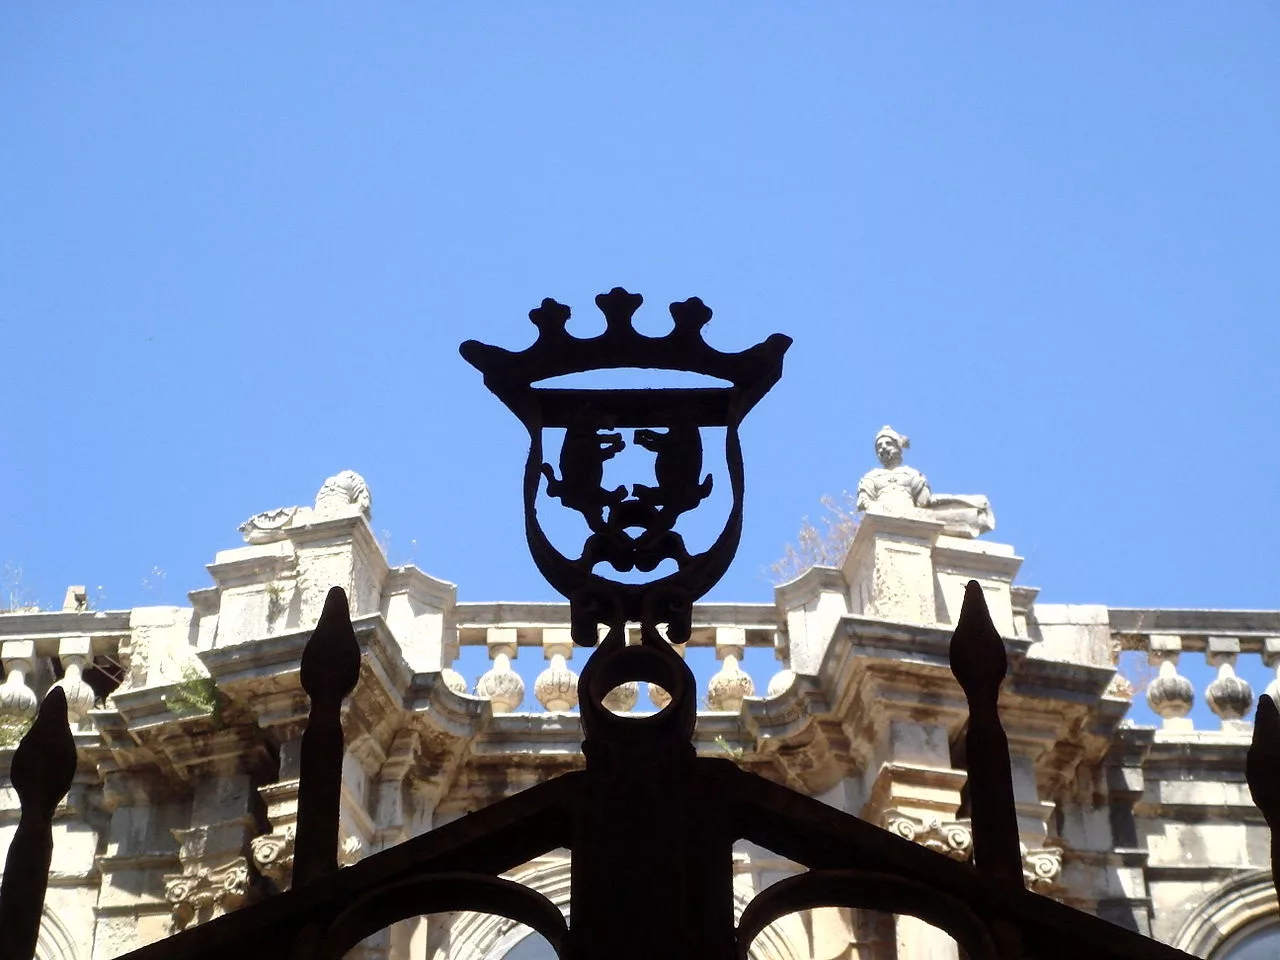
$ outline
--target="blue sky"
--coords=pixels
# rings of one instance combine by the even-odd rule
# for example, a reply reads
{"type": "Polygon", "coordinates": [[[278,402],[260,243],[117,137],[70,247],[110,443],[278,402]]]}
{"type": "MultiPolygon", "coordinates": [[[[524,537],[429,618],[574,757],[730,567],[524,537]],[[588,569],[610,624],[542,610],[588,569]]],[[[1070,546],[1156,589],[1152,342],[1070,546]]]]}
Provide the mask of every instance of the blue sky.
{"type": "Polygon", "coordinates": [[[772,594],[761,574],[824,494],[850,489],[873,462],[872,435],[886,421],[914,438],[910,458],[941,491],[989,494],[1002,540],[1015,544],[1044,600],[1143,606],[1275,607],[1280,515],[1276,434],[1280,236],[1280,15],[1270,3],[864,4],[860,3],[62,4],[8,2],[0,10],[0,303],[6,420],[0,560],[22,567],[27,591],[47,605],[81,582],[107,607],[175,601],[210,582],[201,566],[238,541],[235,525],[259,509],[310,501],[323,478],[347,466],[366,475],[392,557],[458,583],[462,599],[552,599],[524,550],[518,517],[522,430],[456,353],[467,337],[519,348],[533,338],[525,313],[547,295],[573,305],[579,333],[600,325],[590,298],[618,284],[646,295],[641,327],[661,331],[667,301],[699,295],[717,312],[706,336],[717,347],[739,350],[777,330],[795,337],[782,382],[747,420],[748,516],[738,562],[712,597],[764,601],[772,594]]]}

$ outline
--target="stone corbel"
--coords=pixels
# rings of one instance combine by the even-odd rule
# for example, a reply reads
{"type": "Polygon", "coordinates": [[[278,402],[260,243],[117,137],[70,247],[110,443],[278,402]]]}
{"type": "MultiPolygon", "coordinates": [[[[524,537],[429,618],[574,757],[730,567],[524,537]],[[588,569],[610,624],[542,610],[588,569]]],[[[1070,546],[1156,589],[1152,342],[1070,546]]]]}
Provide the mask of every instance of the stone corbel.
{"type": "Polygon", "coordinates": [[[249,865],[245,857],[238,857],[220,866],[212,868],[200,868],[194,873],[165,876],[165,898],[171,905],[176,930],[181,930],[235,909],[244,903],[248,896],[251,879],[249,865]]]}
{"type": "Polygon", "coordinates": [[[290,882],[293,862],[294,828],[291,826],[281,831],[256,837],[250,841],[252,858],[255,866],[260,873],[276,883],[281,890],[286,889],[290,882]]]}
{"type": "MultiPolygon", "coordinates": [[[[294,851],[295,826],[291,824],[281,831],[253,838],[250,843],[254,865],[259,872],[273,881],[282,890],[288,889],[291,883],[294,851]]],[[[365,851],[363,842],[357,837],[345,835],[340,840],[337,859],[340,867],[351,866],[362,858],[365,851]]]]}
{"type": "Polygon", "coordinates": [[[1040,893],[1049,893],[1056,889],[1062,869],[1063,848],[1049,847],[1030,849],[1023,847],[1023,871],[1024,881],[1028,889],[1040,893]]]}
{"type": "MultiPolygon", "coordinates": [[[[883,825],[890,832],[957,861],[967,861],[972,858],[973,846],[971,820],[943,820],[939,818],[921,818],[896,809],[887,809],[883,815],[883,825]]],[[[1057,889],[1062,867],[1064,850],[1059,847],[1044,847],[1029,849],[1023,844],[1023,876],[1027,888],[1039,893],[1049,893],[1057,889]]]]}
{"type": "Polygon", "coordinates": [[[972,855],[972,833],[970,824],[968,820],[946,821],[939,818],[922,819],[895,809],[889,809],[884,812],[884,826],[892,833],[919,844],[930,850],[960,861],[967,861],[972,855]]]}

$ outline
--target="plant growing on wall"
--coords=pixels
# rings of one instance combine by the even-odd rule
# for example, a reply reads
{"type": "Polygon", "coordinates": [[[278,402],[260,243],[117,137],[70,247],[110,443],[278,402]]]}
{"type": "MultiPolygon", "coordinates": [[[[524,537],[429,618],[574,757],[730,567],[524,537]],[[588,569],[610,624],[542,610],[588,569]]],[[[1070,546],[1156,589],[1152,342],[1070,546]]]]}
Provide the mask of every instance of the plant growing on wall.
{"type": "Polygon", "coordinates": [[[168,709],[178,717],[189,717],[207,713],[216,728],[224,725],[222,714],[223,698],[213,678],[202,673],[194,665],[186,665],[183,670],[183,679],[168,693],[163,695],[162,699],[168,709]]]}

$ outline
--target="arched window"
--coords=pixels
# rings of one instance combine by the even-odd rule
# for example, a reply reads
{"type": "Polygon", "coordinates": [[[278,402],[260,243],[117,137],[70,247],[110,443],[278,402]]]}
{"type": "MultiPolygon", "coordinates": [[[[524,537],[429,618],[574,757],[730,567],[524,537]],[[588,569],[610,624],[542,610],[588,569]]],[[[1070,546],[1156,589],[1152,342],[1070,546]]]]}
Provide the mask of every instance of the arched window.
{"type": "Polygon", "coordinates": [[[1274,958],[1280,948],[1280,913],[1270,871],[1258,870],[1240,874],[1219,887],[1194,909],[1170,944],[1197,957],[1209,957],[1213,960],[1258,960],[1262,957],[1274,958]]]}
{"type": "Polygon", "coordinates": [[[1280,952],[1280,916],[1249,925],[1228,937],[1212,954],[1212,960],[1273,960],[1280,952]]]}

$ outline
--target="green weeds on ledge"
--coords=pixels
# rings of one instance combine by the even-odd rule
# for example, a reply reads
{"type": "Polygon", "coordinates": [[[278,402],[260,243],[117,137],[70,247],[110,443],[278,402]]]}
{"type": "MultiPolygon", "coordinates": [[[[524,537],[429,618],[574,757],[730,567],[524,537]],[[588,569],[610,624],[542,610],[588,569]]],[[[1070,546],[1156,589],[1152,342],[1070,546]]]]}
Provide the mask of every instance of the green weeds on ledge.
{"type": "Polygon", "coordinates": [[[222,713],[223,699],[213,678],[202,674],[196,667],[189,665],[183,668],[183,679],[175,685],[172,691],[162,696],[163,701],[168,709],[178,717],[189,717],[207,713],[216,728],[221,728],[224,724],[222,713]]]}

